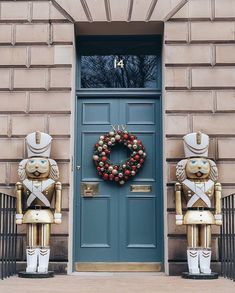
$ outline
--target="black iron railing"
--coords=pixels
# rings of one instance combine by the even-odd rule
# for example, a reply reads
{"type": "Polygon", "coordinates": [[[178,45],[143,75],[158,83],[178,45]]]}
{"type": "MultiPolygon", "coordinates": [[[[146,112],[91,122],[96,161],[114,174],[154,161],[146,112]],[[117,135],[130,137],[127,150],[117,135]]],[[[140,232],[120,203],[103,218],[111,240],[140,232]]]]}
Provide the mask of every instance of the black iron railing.
{"type": "Polygon", "coordinates": [[[226,278],[228,278],[234,281],[235,281],[235,194],[232,194],[222,198],[223,223],[221,227],[220,242],[221,264],[221,275],[226,278]]]}
{"type": "Polygon", "coordinates": [[[6,278],[16,273],[16,253],[17,233],[15,221],[15,198],[9,195],[4,194],[0,192],[0,279],[6,278]]]}

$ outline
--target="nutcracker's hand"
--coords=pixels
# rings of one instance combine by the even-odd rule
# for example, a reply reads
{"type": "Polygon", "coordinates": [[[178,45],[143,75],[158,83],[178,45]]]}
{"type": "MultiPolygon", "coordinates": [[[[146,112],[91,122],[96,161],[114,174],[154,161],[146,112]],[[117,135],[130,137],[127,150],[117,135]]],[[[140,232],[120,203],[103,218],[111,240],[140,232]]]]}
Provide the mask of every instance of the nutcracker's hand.
{"type": "Polygon", "coordinates": [[[221,226],[222,224],[222,215],[220,214],[216,214],[214,215],[215,221],[215,225],[221,226]]]}
{"type": "Polygon", "coordinates": [[[61,213],[54,213],[54,223],[57,224],[61,224],[62,220],[61,221],[62,215],[61,213]]]}
{"type": "Polygon", "coordinates": [[[177,215],[175,216],[176,218],[176,225],[183,225],[183,215],[177,215]]]}
{"type": "Polygon", "coordinates": [[[23,223],[23,214],[16,214],[16,224],[19,225],[23,223]]]}

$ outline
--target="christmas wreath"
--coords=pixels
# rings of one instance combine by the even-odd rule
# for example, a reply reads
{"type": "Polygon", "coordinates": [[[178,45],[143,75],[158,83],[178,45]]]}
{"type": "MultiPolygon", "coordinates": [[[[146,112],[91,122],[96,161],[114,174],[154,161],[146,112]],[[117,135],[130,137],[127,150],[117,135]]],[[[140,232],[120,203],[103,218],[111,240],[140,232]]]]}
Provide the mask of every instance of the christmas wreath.
{"type": "Polygon", "coordinates": [[[137,139],[135,135],[131,134],[126,130],[117,130],[115,129],[104,135],[100,136],[99,141],[95,144],[93,158],[98,174],[103,180],[116,182],[121,185],[122,185],[132,177],[136,175],[142,166],[145,160],[146,156],[145,149],[141,141],[137,139]],[[131,152],[130,156],[125,162],[121,162],[118,164],[114,164],[109,160],[112,147],[118,144],[122,144],[127,147],[128,147],[131,152]]]}

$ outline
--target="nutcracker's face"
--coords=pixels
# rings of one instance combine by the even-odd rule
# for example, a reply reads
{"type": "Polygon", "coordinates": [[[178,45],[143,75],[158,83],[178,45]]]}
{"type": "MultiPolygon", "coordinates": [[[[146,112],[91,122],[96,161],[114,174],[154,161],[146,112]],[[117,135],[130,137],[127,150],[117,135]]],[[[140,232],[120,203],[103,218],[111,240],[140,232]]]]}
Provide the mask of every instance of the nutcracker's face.
{"type": "Polygon", "coordinates": [[[41,157],[32,157],[34,158],[30,158],[27,163],[25,168],[26,172],[28,178],[37,179],[43,179],[48,178],[50,170],[50,165],[48,159],[41,157]]]}
{"type": "Polygon", "coordinates": [[[194,179],[205,179],[209,177],[210,171],[210,164],[208,160],[204,158],[190,158],[187,163],[186,166],[186,172],[187,178],[194,179]]]}

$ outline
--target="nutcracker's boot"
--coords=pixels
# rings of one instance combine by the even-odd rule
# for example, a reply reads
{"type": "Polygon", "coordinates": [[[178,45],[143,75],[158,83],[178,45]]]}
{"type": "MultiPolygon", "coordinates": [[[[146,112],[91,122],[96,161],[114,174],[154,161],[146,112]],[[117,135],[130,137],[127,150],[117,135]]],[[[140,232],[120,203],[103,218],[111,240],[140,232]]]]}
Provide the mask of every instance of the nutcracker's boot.
{"type": "Polygon", "coordinates": [[[35,273],[37,269],[38,256],[39,250],[38,248],[32,247],[31,248],[27,248],[26,251],[27,263],[26,272],[29,273],[35,273]]]}
{"type": "Polygon", "coordinates": [[[211,262],[211,250],[206,249],[204,250],[200,250],[199,253],[199,259],[200,269],[201,273],[206,274],[211,274],[210,264],[211,262]]]}
{"type": "Polygon", "coordinates": [[[49,247],[41,247],[39,250],[39,260],[38,273],[47,273],[48,271],[48,267],[49,261],[50,251],[49,247]]]}
{"type": "Polygon", "coordinates": [[[189,273],[192,274],[198,274],[200,273],[199,268],[199,251],[194,249],[188,249],[187,252],[187,257],[189,273]]]}

